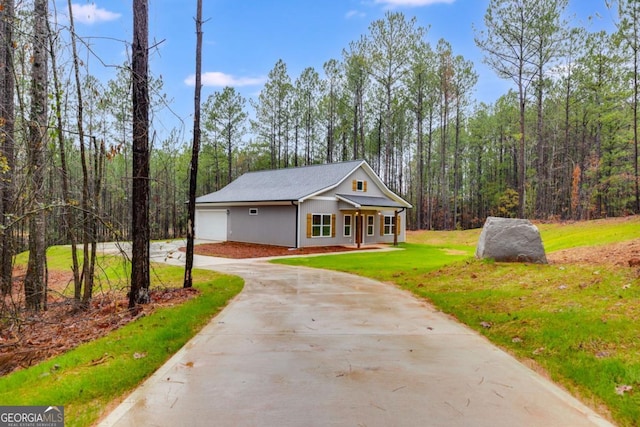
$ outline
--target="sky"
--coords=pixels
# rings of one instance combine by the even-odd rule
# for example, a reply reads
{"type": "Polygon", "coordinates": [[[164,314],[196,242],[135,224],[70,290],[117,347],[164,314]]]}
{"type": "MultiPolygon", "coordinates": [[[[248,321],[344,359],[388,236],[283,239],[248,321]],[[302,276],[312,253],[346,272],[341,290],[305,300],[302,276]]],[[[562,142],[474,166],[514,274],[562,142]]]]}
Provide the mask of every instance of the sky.
{"type": "MultiPolygon", "coordinates": [[[[256,98],[261,90],[269,72],[280,59],[284,61],[292,83],[306,67],[313,67],[322,75],[323,64],[330,59],[342,60],[342,51],[367,32],[372,21],[383,19],[387,11],[402,12],[408,20],[416,16],[417,25],[428,29],[426,38],[433,48],[441,38],[451,43],[454,53],[474,62],[479,78],[474,95],[478,101],[492,103],[512,87],[512,82],[499,79],[491,69],[482,62],[483,54],[474,42],[474,27],[481,30],[489,0],[203,0],[202,100],[227,86],[233,86],[246,98],[256,98]]],[[[150,71],[154,76],[162,76],[165,92],[170,101],[169,109],[153,117],[155,127],[161,131],[180,129],[187,138],[193,125],[195,54],[196,39],[195,28],[196,0],[149,0],[149,17],[150,71]]],[[[89,43],[92,53],[84,53],[91,74],[103,80],[115,77],[117,67],[128,58],[132,31],[132,0],[81,0],[73,3],[76,32],[89,43]]],[[[605,6],[605,0],[569,0],[569,14],[591,31],[613,28],[613,18],[605,6]]],[[[65,23],[66,1],[57,0],[59,22],[65,23]]]]}

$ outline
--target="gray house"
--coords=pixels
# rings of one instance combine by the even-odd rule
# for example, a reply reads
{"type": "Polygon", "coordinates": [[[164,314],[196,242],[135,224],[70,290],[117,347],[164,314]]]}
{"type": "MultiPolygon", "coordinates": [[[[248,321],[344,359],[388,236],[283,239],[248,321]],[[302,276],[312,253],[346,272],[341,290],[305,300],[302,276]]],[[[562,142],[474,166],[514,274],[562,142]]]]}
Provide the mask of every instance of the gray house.
{"type": "Polygon", "coordinates": [[[363,160],[347,162],[246,173],[219,191],[196,198],[195,235],[198,239],[221,241],[232,241],[275,245],[296,248],[312,246],[351,245],[403,242],[405,238],[406,211],[411,205],[388,189],[368,164],[363,160]]]}

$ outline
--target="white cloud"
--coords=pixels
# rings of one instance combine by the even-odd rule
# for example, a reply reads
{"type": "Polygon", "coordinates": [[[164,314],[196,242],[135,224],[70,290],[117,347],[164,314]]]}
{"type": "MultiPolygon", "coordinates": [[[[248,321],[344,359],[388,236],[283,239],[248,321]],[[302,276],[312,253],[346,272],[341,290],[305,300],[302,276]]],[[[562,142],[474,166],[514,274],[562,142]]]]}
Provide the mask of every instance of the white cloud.
{"type": "Polygon", "coordinates": [[[121,14],[108,11],[108,10],[98,7],[95,3],[87,4],[81,4],[73,3],[72,8],[74,19],[77,22],[85,24],[92,24],[100,22],[112,21],[121,17],[121,14]]]}
{"type": "Polygon", "coordinates": [[[349,10],[345,15],[346,18],[349,19],[356,17],[365,17],[366,14],[362,12],[355,10],[349,10]]]}
{"type": "Polygon", "coordinates": [[[454,0],[375,0],[375,4],[383,4],[389,7],[416,7],[427,6],[440,3],[450,4],[456,1],[454,0]]]}
{"type": "MultiPolygon", "coordinates": [[[[227,86],[233,87],[252,86],[263,84],[267,79],[263,77],[238,77],[223,73],[224,72],[206,72],[202,74],[202,86],[224,87],[227,86]]],[[[195,75],[191,75],[183,81],[190,86],[195,86],[195,75]]]]}

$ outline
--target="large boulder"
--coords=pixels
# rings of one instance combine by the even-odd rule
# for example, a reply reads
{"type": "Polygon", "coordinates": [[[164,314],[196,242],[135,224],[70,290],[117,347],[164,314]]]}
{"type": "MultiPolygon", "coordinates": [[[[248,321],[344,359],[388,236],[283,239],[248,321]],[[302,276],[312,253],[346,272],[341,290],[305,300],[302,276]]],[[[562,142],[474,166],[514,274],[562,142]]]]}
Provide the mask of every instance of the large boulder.
{"type": "Polygon", "coordinates": [[[488,217],[481,233],[476,250],[476,258],[489,258],[503,262],[514,262],[547,263],[546,257],[538,228],[532,224],[529,220],[493,217],[488,217]]]}

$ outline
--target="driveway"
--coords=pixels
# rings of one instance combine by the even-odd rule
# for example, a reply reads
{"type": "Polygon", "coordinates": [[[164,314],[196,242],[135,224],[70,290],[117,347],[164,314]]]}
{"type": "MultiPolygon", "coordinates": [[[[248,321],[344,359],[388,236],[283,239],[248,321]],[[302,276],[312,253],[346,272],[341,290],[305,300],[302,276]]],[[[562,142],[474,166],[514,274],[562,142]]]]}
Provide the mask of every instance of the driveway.
{"type": "MultiPolygon", "coordinates": [[[[393,286],[351,275],[321,270],[274,265],[261,261],[232,261],[196,256],[194,261],[198,267],[239,275],[245,279],[245,288],[221,313],[155,374],[132,394],[102,422],[101,426],[476,426],[605,426],[610,424],[554,384],[527,368],[474,332],[436,310],[432,306],[393,286]]],[[[181,258],[163,257],[166,262],[182,264],[181,258]]]]}

